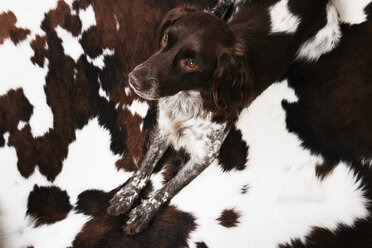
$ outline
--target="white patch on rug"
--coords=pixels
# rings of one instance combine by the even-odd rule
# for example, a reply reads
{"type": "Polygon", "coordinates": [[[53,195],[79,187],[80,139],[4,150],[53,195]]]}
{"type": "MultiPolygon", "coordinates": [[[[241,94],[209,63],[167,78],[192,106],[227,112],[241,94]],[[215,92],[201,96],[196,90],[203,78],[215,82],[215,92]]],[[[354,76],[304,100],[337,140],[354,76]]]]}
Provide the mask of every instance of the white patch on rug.
{"type": "Polygon", "coordinates": [[[306,41],[299,49],[297,54],[297,58],[312,61],[318,60],[320,56],[329,52],[335,48],[339,42],[341,37],[341,33],[338,15],[337,9],[332,2],[329,2],[326,9],[327,13],[327,22],[325,26],[320,30],[318,32],[315,36],[306,41]]]}
{"type": "MultiPolygon", "coordinates": [[[[135,99],[135,100],[132,101],[131,105],[123,105],[122,107],[123,111],[124,109],[128,109],[134,117],[136,114],[143,118],[145,118],[148,112],[149,108],[148,102],[135,99]]],[[[143,128],[143,120],[140,125],[140,130],[144,129],[143,128]]],[[[128,96],[127,92],[127,88],[130,89],[127,87],[126,86],[125,91],[128,96]]]]}
{"type": "Polygon", "coordinates": [[[270,14],[271,18],[271,32],[274,33],[280,32],[289,33],[295,33],[300,23],[300,18],[290,12],[288,4],[288,0],[281,0],[269,9],[270,14]]]}
{"type": "Polygon", "coordinates": [[[69,4],[69,6],[71,9],[74,1],[74,0],[63,0],[68,6],[69,4]]]}
{"type": "MultiPolygon", "coordinates": [[[[101,83],[100,83],[99,94],[100,96],[105,98],[108,102],[110,101],[109,96],[105,90],[103,90],[101,83]]],[[[98,79],[99,83],[100,81],[99,77],[98,79]]]]}
{"type": "Polygon", "coordinates": [[[82,23],[82,32],[84,32],[90,28],[90,27],[95,26],[96,26],[96,22],[95,13],[92,6],[90,5],[84,10],[80,10],[79,13],[79,17],[82,23]]]}
{"type": "Polygon", "coordinates": [[[102,70],[104,67],[105,66],[104,59],[105,56],[111,56],[115,54],[115,51],[107,48],[106,47],[103,51],[103,53],[95,58],[94,59],[88,56],[87,57],[88,62],[93,64],[95,66],[102,70]]]}
{"type": "Polygon", "coordinates": [[[18,130],[20,130],[24,128],[27,123],[23,121],[19,121],[17,127],[18,130]]]}
{"type": "Polygon", "coordinates": [[[153,187],[153,192],[155,192],[160,189],[164,186],[164,182],[163,184],[164,178],[163,173],[165,170],[166,166],[164,166],[162,170],[155,174],[152,174],[151,178],[151,182],[153,187]]]}
{"type": "Polygon", "coordinates": [[[110,191],[125,182],[132,174],[122,170],[118,171],[116,168],[115,163],[120,157],[119,155],[114,155],[110,149],[110,142],[111,138],[108,130],[99,125],[97,118],[93,118],[82,130],[76,130],[76,141],[70,144],[68,148],[69,152],[67,158],[64,160],[62,172],[57,177],[54,184],[66,190],[70,198],[71,204],[75,203],[78,195],[83,191],[90,189],[94,189],[106,191],[110,191]]]}
{"type": "Polygon", "coordinates": [[[30,244],[31,244],[36,248],[62,248],[71,247],[72,243],[76,236],[81,230],[85,223],[89,221],[91,218],[83,214],[79,214],[73,211],[71,211],[66,218],[60,221],[50,225],[43,225],[39,227],[31,229],[29,233],[30,244]]]}
{"type": "Polygon", "coordinates": [[[145,118],[147,114],[149,107],[148,103],[146,102],[140,101],[136,99],[135,99],[130,106],[127,106],[127,107],[131,112],[133,115],[137,114],[143,118],[145,118]]]}
{"type": "Polygon", "coordinates": [[[247,168],[242,171],[223,172],[221,168],[214,163],[177,195],[173,198],[172,203],[182,210],[192,213],[197,219],[198,228],[191,234],[189,242],[190,247],[195,247],[195,242],[204,241],[209,247],[220,248],[230,247],[241,248],[250,247],[261,248],[275,248],[279,243],[290,242],[291,238],[298,238],[302,240],[310,233],[312,227],[317,226],[334,230],[340,222],[350,226],[358,218],[363,218],[367,216],[367,201],[363,195],[363,190],[359,189],[360,183],[346,164],[342,163],[327,177],[323,181],[319,180],[315,173],[316,164],[323,162],[321,157],[312,155],[309,150],[303,149],[297,136],[287,131],[285,121],[285,112],[280,104],[283,98],[291,102],[297,100],[294,91],[284,82],[271,86],[246,109],[242,113],[236,126],[241,130],[243,139],[249,147],[247,168]],[[223,210],[235,208],[241,215],[237,227],[226,228],[219,224],[217,220],[223,210]],[[241,194],[242,185],[248,185],[249,189],[246,194],[241,194]]]}
{"type": "Polygon", "coordinates": [[[82,214],[78,214],[72,211],[68,215],[65,219],[50,225],[44,225],[34,228],[32,224],[34,222],[28,218],[23,218],[22,226],[17,227],[20,229],[14,229],[12,235],[14,236],[8,241],[10,242],[5,241],[6,247],[9,248],[23,248],[29,246],[40,248],[61,248],[70,247],[75,237],[81,230],[81,229],[86,222],[91,218],[82,214]]]}
{"type": "Polygon", "coordinates": [[[59,26],[55,29],[56,31],[58,36],[62,41],[62,45],[64,49],[64,53],[69,56],[73,58],[76,63],[80,57],[84,52],[84,51],[79,41],[79,37],[74,37],[71,33],[64,29],[59,26]]]}
{"type": "Polygon", "coordinates": [[[345,23],[356,24],[358,24],[366,21],[367,17],[364,11],[364,8],[372,1],[370,0],[333,0],[335,5],[339,12],[340,16],[340,20],[345,23]]]}
{"type": "Polygon", "coordinates": [[[2,72],[0,76],[0,95],[6,94],[8,90],[13,89],[22,88],[26,97],[34,107],[32,116],[29,122],[31,127],[31,131],[34,137],[41,136],[51,128],[53,128],[53,114],[46,102],[46,97],[44,89],[45,82],[45,78],[47,74],[47,62],[43,68],[33,65],[30,59],[34,54],[34,52],[29,44],[30,40],[30,36],[26,42],[22,42],[15,46],[9,39],[5,40],[4,44],[0,46],[0,58],[7,58],[0,60],[0,67],[2,72]]]}
{"type": "Polygon", "coordinates": [[[32,175],[27,179],[21,176],[17,168],[17,156],[14,148],[6,146],[0,149],[0,158],[6,158],[1,160],[0,175],[6,175],[1,178],[0,183],[0,242],[2,241],[1,247],[12,248],[23,248],[31,245],[38,248],[48,248],[52,247],[59,248],[64,248],[70,246],[73,239],[83,226],[90,218],[82,214],[78,214],[71,212],[66,219],[51,225],[43,225],[37,228],[33,228],[33,222],[26,216],[28,196],[35,184],[42,186],[50,186],[52,185],[39,171],[37,167],[32,175]]]}
{"type": "Polygon", "coordinates": [[[114,15],[115,20],[116,24],[116,30],[119,30],[120,28],[120,23],[119,23],[116,15],[114,15]]]}
{"type": "MultiPolygon", "coordinates": [[[[3,230],[4,228],[2,224],[0,226],[0,247],[2,248],[7,247],[5,243],[5,239],[4,241],[6,235],[4,230],[3,230]]],[[[0,223],[2,222],[3,216],[4,214],[2,209],[1,208],[1,204],[0,206],[0,223]]]]}

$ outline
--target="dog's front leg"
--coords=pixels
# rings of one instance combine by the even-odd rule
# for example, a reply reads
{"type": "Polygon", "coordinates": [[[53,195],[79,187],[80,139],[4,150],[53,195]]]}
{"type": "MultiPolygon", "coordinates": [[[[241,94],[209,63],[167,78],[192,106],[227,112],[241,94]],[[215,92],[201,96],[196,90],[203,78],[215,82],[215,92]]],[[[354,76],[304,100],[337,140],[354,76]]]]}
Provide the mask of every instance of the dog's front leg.
{"type": "Polygon", "coordinates": [[[146,228],[162,206],[166,203],[184,187],[187,185],[200,174],[214,161],[217,156],[222,143],[225,137],[226,133],[222,132],[216,134],[208,147],[208,151],[203,159],[190,159],[178,173],[162,188],[157,191],[148,199],[143,200],[141,204],[132,210],[129,214],[129,219],[123,230],[129,235],[133,235],[142,231],[146,228]]]}
{"type": "Polygon", "coordinates": [[[149,148],[147,152],[139,170],[135,172],[131,179],[118,191],[110,201],[110,205],[107,211],[110,215],[119,215],[127,212],[131,207],[143,188],[144,188],[149,180],[154,168],[164,153],[168,146],[165,138],[161,131],[157,127],[151,136],[149,148]]]}
{"type": "Polygon", "coordinates": [[[155,192],[153,196],[148,199],[143,200],[141,204],[133,209],[129,214],[129,219],[124,227],[124,231],[129,235],[133,235],[138,233],[146,229],[148,225],[163,204],[167,202],[179,191],[189,183],[201,173],[211,163],[201,163],[194,161],[188,161],[178,174],[172,179],[161,189],[155,192]]]}

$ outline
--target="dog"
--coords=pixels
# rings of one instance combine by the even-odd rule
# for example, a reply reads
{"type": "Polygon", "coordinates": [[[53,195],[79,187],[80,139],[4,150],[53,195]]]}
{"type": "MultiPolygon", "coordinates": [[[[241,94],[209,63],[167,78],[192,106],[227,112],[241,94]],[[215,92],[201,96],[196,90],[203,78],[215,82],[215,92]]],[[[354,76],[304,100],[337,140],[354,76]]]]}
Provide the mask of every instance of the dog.
{"type": "MultiPolygon", "coordinates": [[[[236,122],[242,109],[246,107],[263,91],[274,82],[282,77],[293,60],[302,59],[311,62],[317,59],[317,54],[324,54],[337,45],[337,13],[328,0],[277,0],[259,1],[251,0],[241,6],[239,11],[227,22],[211,14],[194,7],[185,6],[176,8],[168,12],[163,19],[158,30],[158,50],[146,61],[136,67],[129,75],[129,84],[133,91],[144,99],[158,101],[158,111],[157,124],[151,136],[148,151],[140,167],[123,187],[111,199],[108,214],[118,215],[128,212],[149,180],[155,166],[170,145],[176,150],[184,149],[190,158],[177,175],[148,199],[142,200],[141,204],[130,211],[124,230],[128,235],[133,235],[145,230],[160,208],[211,164],[219,154],[219,150],[232,125],[236,122]],[[335,26],[332,32],[327,32],[329,25],[335,26]]],[[[227,11],[222,11],[226,17],[227,11]]]]}

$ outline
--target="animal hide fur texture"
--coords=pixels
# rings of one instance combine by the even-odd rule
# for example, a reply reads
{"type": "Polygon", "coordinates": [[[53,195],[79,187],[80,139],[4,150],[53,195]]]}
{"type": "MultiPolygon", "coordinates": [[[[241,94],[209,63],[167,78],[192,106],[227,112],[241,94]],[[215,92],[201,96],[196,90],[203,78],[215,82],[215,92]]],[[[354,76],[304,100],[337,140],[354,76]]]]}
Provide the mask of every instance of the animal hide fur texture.
{"type": "MultiPolygon", "coordinates": [[[[129,89],[127,75],[135,66],[149,57],[155,50],[156,31],[162,16],[170,9],[185,2],[181,0],[170,1],[146,0],[0,0],[0,248],[107,248],[116,247],[139,248],[229,248],[293,248],[333,248],[372,247],[372,173],[371,122],[360,122],[353,126],[335,110],[335,106],[343,106],[343,113],[358,118],[372,115],[372,106],[363,105],[365,99],[372,97],[371,77],[368,85],[338,85],[330,76],[316,77],[311,71],[332,64],[326,54],[320,57],[314,67],[296,60],[287,76],[264,91],[242,114],[224,142],[217,160],[183,190],[159,213],[146,231],[134,236],[123,235],[122,227],[128,216],[110,217],[106,212],[110,199],[137,169],[145,152],[149,134],[156,121],[156,103],[143,101],[129,89]],[[349,92],[358,96],[358,104],[351,106],[343,102],[349,92]],[[333,134],[345,132],[344,140],[333,139],[333,134]]],[[[355,49],[362,53],[370,52],[371,29],[372,5],[369,0],[333,0],[341,22],[339,50],[334,55],[344,64],[360,68],[364,66],[363,61],[341,57],[357,39],[362,43],[355,49]]],[[[169,149],[156,167],[150,183],[142,193],[141,198],[145,198],[169,180],[183,165],[185,156],[169,149]]],[[[204,9],[213,8],[215,0],[192,0],[204,9]]],[[[285,0],[272,0],[279,4],[289,2],[285,0]]],[[[358,74],[361,79],[369,75],[358,74]]]]}

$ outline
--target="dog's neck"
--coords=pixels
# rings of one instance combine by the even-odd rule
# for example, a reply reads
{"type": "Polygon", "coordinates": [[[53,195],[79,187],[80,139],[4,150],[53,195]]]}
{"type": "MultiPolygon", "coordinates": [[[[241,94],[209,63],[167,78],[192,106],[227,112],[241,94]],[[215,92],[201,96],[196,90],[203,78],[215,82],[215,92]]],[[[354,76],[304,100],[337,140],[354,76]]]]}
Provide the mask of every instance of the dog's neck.
{"type": "Polygon", "coordinates": [[[198,118],[203,116],[203,101],[199,91],[194,91],[182,91],[172,96],[160,98],[159,101],[159,108],[160,114],[168,115],[169,118],[179,121],[185,121],[194,118],[198,118]]]}
{"type": "Polygon", "coordinates": [[[248,62],[253,73],[256,93],[257,96],[274,82],[278,80],[283,76],[291,62],[299,58],[309,61],[316,60],[323,54],[333,49],[338,42],[340,34],[337,12],[331,1],[313,0],[293,1],[291,7],[288,0],[281,0],[274,3],[271,1],[257,1],[250,4],[246,4],[234,17],[228,25],[237,39],[243,42],[248,54],[248,62]]]}
{"type": "Polygon", "coordinates": [[[160,98],[158,107],[159,111],[158,116],[158,127],[163,136],[166,138],[168,144],[178,151],[182,149],[192,157],[197,158],[201,161],[208,157],[208,153],[211,144],[222,142],[222,138],[214,137],[215,134],[226,128],[226,123],[217,123],[212,121],[212,113],[206,111],[203,107],[203,100],[199,91],[181,91],[175,95],[167,97],[160,98]]]}

